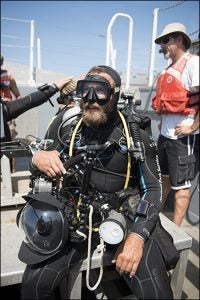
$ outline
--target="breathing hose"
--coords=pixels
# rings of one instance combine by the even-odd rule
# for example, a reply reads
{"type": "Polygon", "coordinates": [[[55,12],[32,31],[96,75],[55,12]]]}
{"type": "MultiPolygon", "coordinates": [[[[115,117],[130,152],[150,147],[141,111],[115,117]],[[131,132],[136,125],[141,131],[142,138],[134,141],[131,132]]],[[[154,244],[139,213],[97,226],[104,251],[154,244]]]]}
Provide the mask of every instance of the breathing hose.
{"type": "Polygon", "coordinates": [[[92,291],[93,291],[97,288],[100,283],[102,279],[103,273],[103,262],[104,246],[104,242],[102,238],[100,238],[100,243],[97,247],[98,250],[99,248],[100,254],[100,270],[99,277],[95,285],[94,286],[90,286],[89,279],[90,272],[91,254],[91,248],[92,230],[92,221],[93,207],[91,204],[89,207],[90,210],[89,215],[89,227],[88,244],[88,251],[87,262],[86,279],[86,284],[88,289],[92,291]]]}

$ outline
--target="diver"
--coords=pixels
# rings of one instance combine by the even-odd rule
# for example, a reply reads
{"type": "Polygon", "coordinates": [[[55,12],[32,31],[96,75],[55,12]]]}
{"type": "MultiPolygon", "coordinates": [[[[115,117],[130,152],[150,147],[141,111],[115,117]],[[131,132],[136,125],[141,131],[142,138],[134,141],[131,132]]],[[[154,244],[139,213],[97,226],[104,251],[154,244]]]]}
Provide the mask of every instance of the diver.
{"type": "MultiPolygon", "coordinates": [[[[57,137],[47,151],[38,151],[33,155],[30,169],[33,176],[32,186],[33,190],[25,197],[27,203],[20,213],[19,223],[26,235],[26,241],[22,242],[19,253],[19,259],[27,265],[24,272],[21,289],[21,299],[69,299],[69,292],[67,288],[68,276],[72,266],[82,259],[87,257],[90,243],[91,253],[99,245],[103,245],[104,251],[110,251],[114,254],[112,262],[118,272],[127,282],[135,296],[140,299],[173,299],[168,270],[174,268],[179,258],[170,235],[162,228],[159,218],[159,213],[162,207],[161,186],[161,177],[155,142],[147,131],[139,128],[131,114],[118,111],[117,106],[120,94],[121,78],[117,71],[110,67],[101,65],[91,68],[83,80],[77,81],[76,94],[80,99],[80,112],[67,118],[63,118],[63,122],[47,132],[57,132],[57,137]],[[136,145],[140,145],[142,155],[138,155],[136,145]],[[171,261],[168,260],[168,249],[171,254],[171,261]],[[168,248],[161,247],[164,238],[164,246],[168,248]],[[132,128],[131,135],[128,127],[132,128]],[[57,184],[60,189],[58,194],[57,184]]],[[[47,133],[46,138],[52,138],[47,133]]]]}

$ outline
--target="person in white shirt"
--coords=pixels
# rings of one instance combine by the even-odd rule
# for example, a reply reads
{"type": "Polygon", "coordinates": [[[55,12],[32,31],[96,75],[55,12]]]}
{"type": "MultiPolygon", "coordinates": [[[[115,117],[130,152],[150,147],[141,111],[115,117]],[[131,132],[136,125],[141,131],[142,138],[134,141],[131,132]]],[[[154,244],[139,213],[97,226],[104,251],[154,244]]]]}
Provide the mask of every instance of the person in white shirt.
{"type": "Polygon", "coordinates": [[[158,152],[162,175],[163,202],[164,204],[171,188],[175,192],[173,221],[180,227],[190,202],[190,192],[191,182],[195,174],[194,170],[198,152],[194,149],[198,146],[199,136],[199,56],[191,54],[187,52],[191,45],[191,40],[187,33],[184,25],[179,23],[173,23],[166,26],[160,36],[155,39],[155,43],[161,45],[160,53],[163,53],[165,59],[170,59],[171,63],[167,68],[162,71],[157,81],[156,94],[152,101],[152,108],[159,114],[161,114],[161,119],[160,134],[158,140],[158,152]]]}

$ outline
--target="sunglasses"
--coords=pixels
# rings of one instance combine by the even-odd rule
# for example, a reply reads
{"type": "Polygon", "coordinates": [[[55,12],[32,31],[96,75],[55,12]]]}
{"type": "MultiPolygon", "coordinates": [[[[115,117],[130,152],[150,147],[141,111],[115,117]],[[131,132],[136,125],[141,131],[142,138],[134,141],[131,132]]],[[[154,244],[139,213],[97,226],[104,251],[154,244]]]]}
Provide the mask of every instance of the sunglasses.
{"type": "Polygon", "coordinates": [[[161,44],[167,44],[170,40],[170,39],[174,37],[172,36],[167,36],[161,39],[161,44]]]}
{"type": "Polygon", "coordinates": [[[180,34],[178,33],[174,33],[172,34],[162,38],[161,41],[160,45],[161,44],[167,44],[170,40],[171,39],[177,39],[179,35],[180,37],[180,34]]]}

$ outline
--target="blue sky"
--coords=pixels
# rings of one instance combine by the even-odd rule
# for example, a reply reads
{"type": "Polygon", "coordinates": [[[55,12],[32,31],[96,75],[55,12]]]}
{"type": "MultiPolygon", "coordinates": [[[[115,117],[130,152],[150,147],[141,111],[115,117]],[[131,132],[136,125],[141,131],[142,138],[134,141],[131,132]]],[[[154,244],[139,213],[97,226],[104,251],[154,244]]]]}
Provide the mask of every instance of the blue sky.
{"type": "MultiPolygon", "coordinates": [[[[199,1],[1,1],[1,17],[35,21],[35,39],[34,66],[37,66],[37,56],[36,41],[39,37],[41,41],[41,64],[43,69],[59,72],[68,75],[78,76],[85,73],[91,66],[99,64],[105,64],[106,56],[106,37],[108,25],[113,15],[119,12],[129,14],[133,19],[133,42],[132,65],[131,69],[133,73],[137,73],[148,74],[150,55],[152,33],[153,15],[153,10],[159,7],[158,18],[158,25],[157,34],[160,34],[164,26],[169,23],[178,22],[182,23],[186,26],[188,34],[192,34],[191,39],[197,39],[199,27],[199,1]]],[[[29,48],[22,48],[29,45],[30,23],[1,19],[1,51],[6,60],[12,60],[19,63],[28,64],[29,58],[29,48]]],[[[116,67],[118,71],[126,71],[128,36],[128,19],[122,18],[118,18],[114,25],[112,30],[113,40],[113,47],[117,50],[116,67]]],[[[162,55],[158,54],[159,46],[156,46],[156,59],[155,68],[158,73],[166,64],[162,55]]]]}

